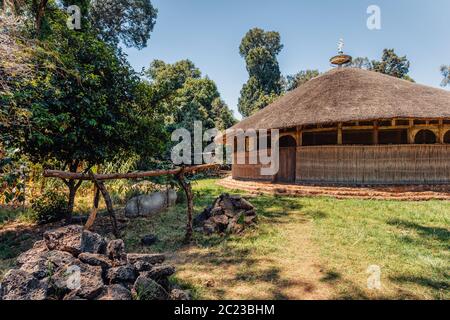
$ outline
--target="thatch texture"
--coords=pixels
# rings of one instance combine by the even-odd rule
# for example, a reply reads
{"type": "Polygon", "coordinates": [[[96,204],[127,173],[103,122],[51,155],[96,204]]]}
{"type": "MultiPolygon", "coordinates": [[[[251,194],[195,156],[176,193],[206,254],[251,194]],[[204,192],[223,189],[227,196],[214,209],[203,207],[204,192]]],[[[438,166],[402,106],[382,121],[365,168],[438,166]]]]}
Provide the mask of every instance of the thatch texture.
{"type": "Polygon", "coordinates": [[[235,125],[232,129],[280,129],[294,127],[300,125],[320,124],[351,121],[357,121],[398,118],[450,118],[450,92],[444,90],[413,83],[390,76],[370,71],[352,68],[343,68],[341,69],[334,69],[310,81],[282,97],[259,112],[235,125]]]}

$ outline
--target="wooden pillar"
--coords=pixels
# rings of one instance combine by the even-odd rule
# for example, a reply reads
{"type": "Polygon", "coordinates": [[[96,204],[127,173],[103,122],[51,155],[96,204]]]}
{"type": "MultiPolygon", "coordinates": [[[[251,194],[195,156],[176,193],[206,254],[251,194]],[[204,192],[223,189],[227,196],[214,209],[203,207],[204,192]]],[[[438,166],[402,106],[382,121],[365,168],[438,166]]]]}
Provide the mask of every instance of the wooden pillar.
{"type": "Polygon", "coordinates": [[[338,139],[337,143],[338,145],[342,145],[343,140],[342,139],[342,123],[339,123],[338,126],[338,134],[337,141],[338,139]]]}
{"type": "Polygon", "coordinates": [[[410,119],[409,121],[408,136],[408,144],[414,144],[414,137],[413,132],[414,120],[410,119]]]}
{"type": "Polygon", "coordinates": [[[296,131],[296,135],[297,147],[302,146],[303,142],[302,144],[302,133],[301,126],[297,126],[296,131]]]}
{"type": "Polygon", "coordinates": [[[374,145],[378,145],[379,143],[379,134],[378,121],[374,121],[373,138],[373,143],[374,145]]]}
{"type": "Polygon", "coordinates": [[[443,121],[441,118],[439,121],[438,138],[438,143],[440,144],[444,144],[444,134],[443,121]]]}

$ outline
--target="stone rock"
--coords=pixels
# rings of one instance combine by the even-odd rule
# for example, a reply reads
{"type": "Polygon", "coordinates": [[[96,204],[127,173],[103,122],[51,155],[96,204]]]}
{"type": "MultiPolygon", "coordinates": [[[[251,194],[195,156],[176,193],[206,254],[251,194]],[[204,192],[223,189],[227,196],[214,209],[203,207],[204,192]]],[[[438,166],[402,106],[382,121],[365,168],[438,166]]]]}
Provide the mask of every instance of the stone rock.
{"type": "Polygon", "coordinates": [[[199,226],[201,225],[212,216],[212,213],[211,213],[213,209],[212,207],[209,207],[205,209],[201,213],[194,218],[193,223],[195,226],[199,226]]]}
{"type": "Polygon", "coordinates": [[[168,297],[168,295],[164,288],[155,281],[151,279],[144,275],[140,275],[136,280],[133,286],[133,290],[135,297],[139,300],[166,300],[168,297]]]}
{"type": "Polygon", "coordinates": [[[102,268],[98,266],[93,266],[85,264],[78,260],[74,264],[65,266],[59,269],[52,277],[52,286],[55,291],[60,294],[66,294],[70,292],[75,295],[83,299],[92,299],[101,293],[104,285],[102,277],[102,268]]]}
{"type": "Polygon", "coordinates": [[[170,206],[173,206],[176,202],[177,198],[177,194],[175,190],[171,189],[166,191],[160,192],[156,192],[146,195],[141,195],[133,198],[128,201],[125,208],[125,216],[131,218],[135,218],[141,216],[150,216],[160,212],[170,206]]]}
{"type": "Polygon", "coordinates": [[[102,293],[95,299],[100,300],[110,300],[114,301],[123,300],[132,300],[132,295],[130,290],[119,284],[111,284],[113,285],[106,286],[104,287],[102,293]]]}
{"type": "Polygon", "coordinates": [[[19,269],[27,272],[31,274],[38,279],[42,279],[48,277],[57,269],[61,267],[72,263],[76,260],[70,253],[62,251],[46,251],[36,256],[23,264],[19,269]]]}
{"type": "Polygon", "coordinates": [[[244,223],[248,225],[254,224],[257,220],[257,216],[255,215],[251,216],[245,216],[244,219],[244,223]]]}
{"type": "Polygon", "coordinates": [[[137,278],[136,269],[131,265],[124,265],[126,266],[121,266],[112,268],[107,271],[106,278],[107,279],[109,284],[126,283],[133,283],[136,279],[137,278]]]}
{"type": "Polygon", "coordinates": [[[228,225],[229,219],[227,216],[228,215],[217,215],[219,216],[214,216],[209,219],[209,222],[216,227],[214,229],[219,232],[221,232],[225,231],[228,225]]]}
{"type": "Polygon", "coordinates": [[[48,279],[40,280],[34,277],[29,273],[25,271],[21,270],[13,269],[8,272],[3,279],[0,288],[0,300],[44,300],[47,298],[48,286],[48,279]]]}
{"type": "Polygon", "coordinates": [[[80,248],[81,252],[92,253],[104,254],[106,251],[107,242],[106,241],[102,236],[96,233],[86,230],[85,229],[82,233],[81,238],[81,244],[80,248]]]}
{"type": "Polygon", "coordinates": [[[201,218],[210,217],[206,219],[197,218],[197,220],[203,228],[203,232],[210,235],[216,232],[221,233],[227,232],[228,233],[238,233],[242,232],[245,226],[251,225],[257,222],[256,211],[253,205],[239,195],[230,195],[225,193],[215,199],[213,206],[208,208],[201,214],[201,218]]]}
{"type": "Polygon", "coordinates": [[[127,255],[128,262],[131,264],[134,264],[138,262],[145,262],[153,265],[162,263],[165,259],[165,256],[161,254],[141,254],[133,253],[127,255]]]}
{"type": "Polygon", "coordinates": [[[205,222],[203,226],[203,231],[208,235],[209,235],[213,234],[216,230],[215,225],[211,222],[209,220],[205,222]]]}
{"type": "Polygon", "coordinates": [[[154,267],[149,271],[142,274],[152,279],[157,281],[158,280],[169,277],[175,273],[175,269],[173,266],[167,265],[159,265],[154,267]]]}
{"type": "Polygon", "coordinates": [[[43,253],[49,251],[46,245],[44,240],[41,240],[34,243],[33,247],[29,250],[19,255],[17,259],[17,263],[21,265],[26,263],[38,257],[43,253]]]}
{"type": "Polygon", "coordinates": [[[123,241],[124,240],[119,239],[115,240],[110,240],[107,246],[106,253],[109,258],[110,259],[116,262],[126,262],[127,258],[127,256],[125,250],[125,245],[123,241]]]}
{"type": "Polygon", "coordinates": [[[158,239],[156,235],[145,235],[141,240],[141,244],[145,246],[150,246],[154,244],[158,241],[158,239]]]}
{"type": "Polygon", "coordinates": [[[64,227],[53,230],[48,231],[44,233],[44,240],[46,245],[49,250],[54,250],[65,251],[70,253],[76,257],[81,251],[81,236],[83,231],[83,227],[76,225],[72,225],[70,226],[64,227]]]}
{"type": "Polygon", "coordinates": [[[139,202],[138,197],[134,197],[127,201],[124,211],[125,216],[129,218],[135,218],[139,217],[140,214],[139,209],[139,202]]]}
{"type": "Polygon", "coordinates": [[[236,206],[240,209],[247,210],[252,210],[256,208],[251,204],[251,203],[246,200],[242,198],[241,198],[238,203],[240,203],[236,206]]]}
{"type": "Polygon", "coordinates": [[[112,267],[112,261],[111,261],[105,256],[106,255],[83,252],[85,253],[81,253],[78,257],[82,262],[93,266],[100,266],[104,270],[112,267]]]}
{"type": "Polygon", "coordinates": [[[155,265],[144,261],[138,261],[133,264],[133,265],[138,272],[146,271],[150,271],[154,266],[155,265]]]}
{"type": "Polygon", "coordinates": [[[172,300],[191,300],[190,295],[188,292],[180,289],[173,289],[170,293],[169,297],[171,301],[172,300]]]}

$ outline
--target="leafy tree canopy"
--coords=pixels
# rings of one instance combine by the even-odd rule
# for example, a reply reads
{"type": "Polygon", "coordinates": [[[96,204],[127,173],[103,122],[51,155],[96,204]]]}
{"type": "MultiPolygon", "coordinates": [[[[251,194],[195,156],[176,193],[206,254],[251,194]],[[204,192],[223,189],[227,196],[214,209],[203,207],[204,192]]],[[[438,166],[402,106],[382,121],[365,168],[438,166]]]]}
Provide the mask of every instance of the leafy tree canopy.
{"type": "Polygon", "coordinates": [[[450,84],[450,65],[443,65],[440,70],[443,77],[443,79],[440,85],[444,87],[450,84]]]}
{"type": "Polygon", "coordinates": [[[373,71],[385,74],[406,80],[413,82],[415,81],[408,75],[410,66],[410,63],[406,56],[401,57],[397,55],[393,49],[384,49],[382,55],[381,60],[375,60],[369,61],[369,59],[365,57],[359,57],[354,59],[350,65],[352,67],[364,69],[373,71]]]}
{"type": "Polygon", "coordinates": [[[273,31],[267,32],[259,28],[255,28],[248,31],[241,42],[240,48],[240,54],[245,58],[249,79],[242,89],[238,104],[239,112],[246,117],[265,107],[269,103],[276,97],[282,93],[282,80],[278,62],[276,57],[284,47],[281,43],[279,33],[273,31]]]}
{"type": "Polygon", "coordinates": [[[297,74],[287,76],[286,85],[285,83],[286,91],[290,91],[295,89],[300,86],[312,79],[320,75],[320,72],[317,70],[306,70],[295,73],[297,74]]]}
{"type": "Polygon", "coordinates": [[[185,60],[179,61],[173,64],[168,64],[159,60],[155,60],[145,72],[150,81],[150,86],[153,93],[162,109],[166,110],[170,116],[166,121],[170,128],[182,128],[191,129],[195,120],[202,121],[203,125],[206,129],[215,127],[222,130],[232,126],[235,122],[232,112],[220,97],[217,87],[213,80],[206,77],[202,77],[200,70],[189,60],[185,60]]]}

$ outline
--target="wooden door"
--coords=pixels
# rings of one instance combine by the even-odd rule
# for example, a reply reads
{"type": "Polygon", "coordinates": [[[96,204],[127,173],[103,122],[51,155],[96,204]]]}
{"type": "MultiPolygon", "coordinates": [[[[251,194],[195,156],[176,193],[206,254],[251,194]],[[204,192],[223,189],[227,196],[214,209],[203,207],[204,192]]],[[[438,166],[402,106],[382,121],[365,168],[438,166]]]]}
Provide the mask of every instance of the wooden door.
{"type": "Polygon", "coordinates": [[[287,183],[294,183],[296,176],[296,147],[279,147],[279,171],[277,175],[277,181],[287,183]]]}

